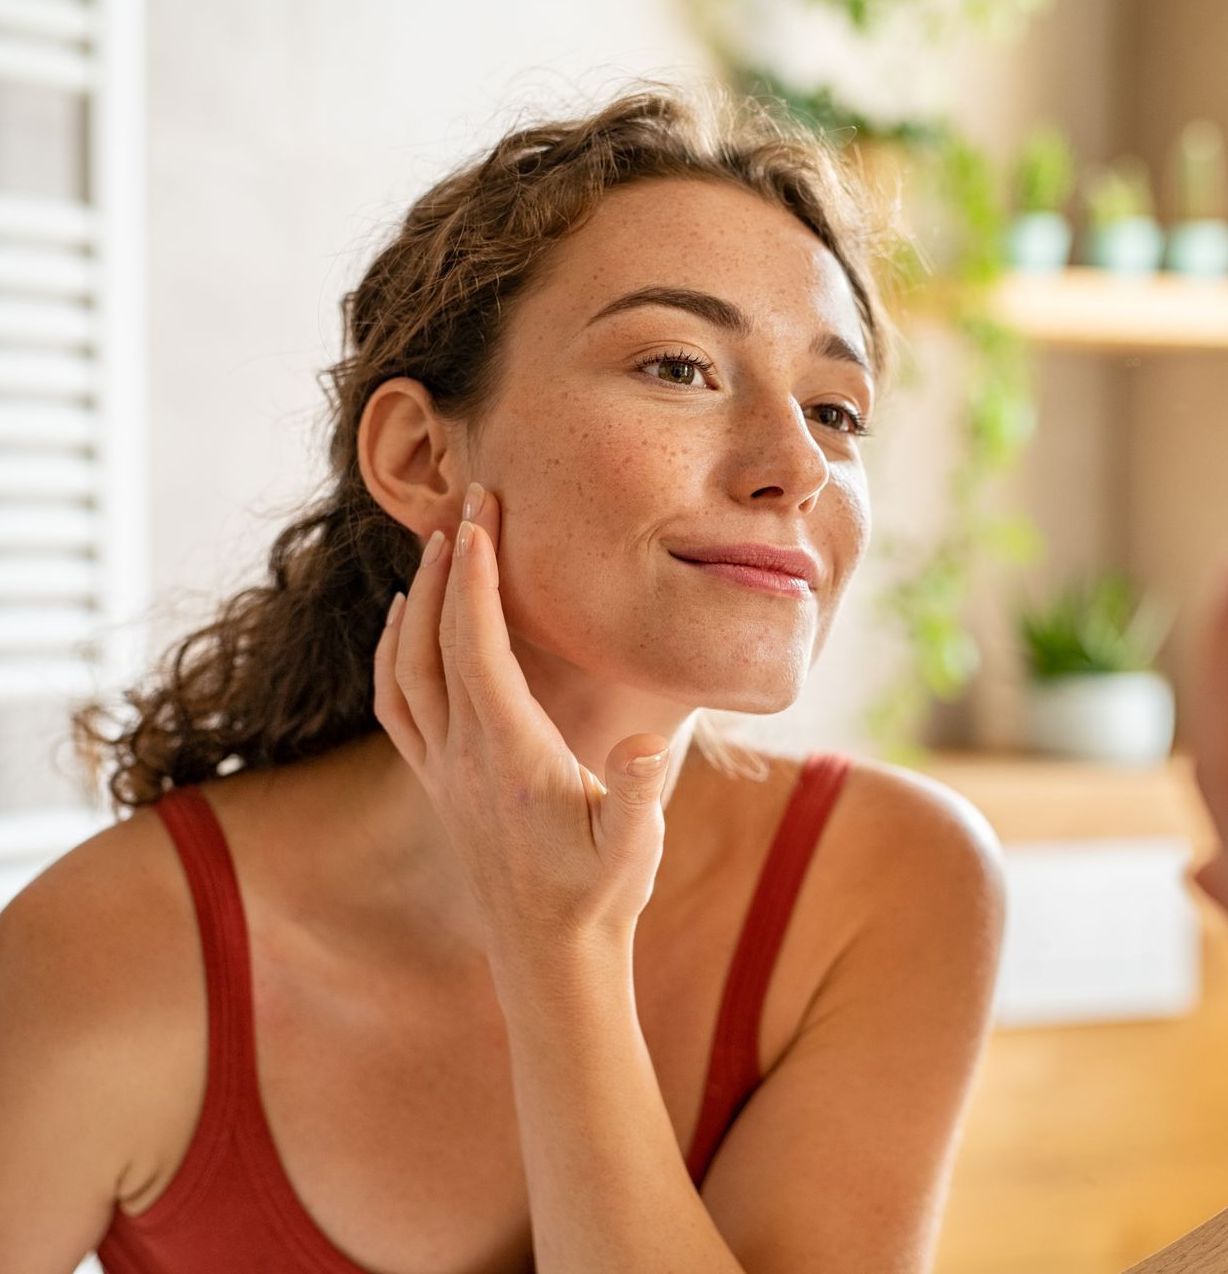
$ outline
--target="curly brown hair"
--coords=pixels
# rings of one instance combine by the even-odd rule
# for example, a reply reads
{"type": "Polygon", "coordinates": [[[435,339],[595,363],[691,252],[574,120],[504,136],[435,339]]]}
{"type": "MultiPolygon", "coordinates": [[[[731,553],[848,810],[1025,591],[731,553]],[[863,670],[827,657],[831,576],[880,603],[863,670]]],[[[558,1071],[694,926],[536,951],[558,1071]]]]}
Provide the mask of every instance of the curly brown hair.
{"type": "MultiPolygon", "coordinates": [[[[545,279],[551,247],[585,222],[611,188],[654,177],[694,176],[734,183],[795,214],[843,265],[855,297],[871,364],[881,383],[894,365],[893,326],[873,271],[890,255],[881,250],[889,228],[872,214],[868,187],[831,141],[769,98],[746,98],[718,85],[697,89],[643,79],[592,113],[537,123],[507,133],[489,151],[458,166],[416,200],[357,286],[342,297],[343,357],[317,377],[328,403],[328,470],[323,492],[272,543],[267,581],[226,599],[213,621],[179,640],[152,675],[150,686],[122,692],[136,719],[111,738],[96,723],[110,711],[94,700],[71,712],[72,742],[97,787],[104,767],[114,812],[154,802],[166,790],[243,768],[265,768],[315,755],[380,728],[373,711],[372,657],[390,601],[418,567],[423,543],[375,502],[360,473],[356,443],[364,406],[380,383],[401,375],[418,379],[443,414],[475,431],[500,382],[504,332],[515,300],[545,279]]],[[[738,769],[722,735],[701,712],[694,739],[709,759],[726,770],[738,769]]]]}

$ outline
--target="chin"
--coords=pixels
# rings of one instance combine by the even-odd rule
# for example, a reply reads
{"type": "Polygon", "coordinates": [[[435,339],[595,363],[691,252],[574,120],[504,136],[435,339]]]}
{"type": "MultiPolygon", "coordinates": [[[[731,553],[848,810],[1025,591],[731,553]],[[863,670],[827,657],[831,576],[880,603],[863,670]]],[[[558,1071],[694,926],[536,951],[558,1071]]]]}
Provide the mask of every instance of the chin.
{"type": "Polygon", "coordinates": [[[702,706],[707,709],[738,712],[750,715],[770,715],[788,710],[799,699],[804,685],[804,677],[801,682],[771,687],[759,687],[744,685],[735,690],[731,689],[726,694],[715,694],[710,691],[705,698],[702,706]]]}

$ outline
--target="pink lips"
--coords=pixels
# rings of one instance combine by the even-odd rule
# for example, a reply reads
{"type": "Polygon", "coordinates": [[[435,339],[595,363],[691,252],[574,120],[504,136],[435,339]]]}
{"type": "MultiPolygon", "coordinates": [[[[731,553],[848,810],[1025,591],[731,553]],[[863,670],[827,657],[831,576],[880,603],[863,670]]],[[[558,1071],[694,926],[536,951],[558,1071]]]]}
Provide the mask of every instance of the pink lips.
{"type": "Polygon", "coordinates": [[[763,569],[738,563],[689,561],[683,557],[678,560],[699,570],[757,590],[798,597],[810,596],[811,590],[806,580],[780,571],[763,569]]]}
{"type": "Polygon", "coordinates": [[[709,563],[731,563],[763,570],[783,573],[803,579],[812,590],[818,588],[821,572],[819,562],[811,552],[799,545],[787,545],[764,542],[737,542],[733,543],[683,544],[668,548],[673,555],[686,561],[709,563]]]}

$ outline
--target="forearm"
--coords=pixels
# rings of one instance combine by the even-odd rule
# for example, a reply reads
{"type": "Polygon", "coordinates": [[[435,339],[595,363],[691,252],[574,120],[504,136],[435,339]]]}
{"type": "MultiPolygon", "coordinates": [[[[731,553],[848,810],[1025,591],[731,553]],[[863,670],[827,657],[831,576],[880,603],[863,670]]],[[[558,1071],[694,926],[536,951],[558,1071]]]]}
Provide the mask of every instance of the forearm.
{"type": "Polygon", "coordinates": [[[635,1009],[630,939],[625,948],[598,953],[553,950],[538,962],[520,961],[514,974],[504,967],[497,976],[509,1040],[514,1092],[529,1198],[538,1274],[628,1274],[628,1270],[668,1274],[745,1274],[713,1222],[691,1180],[669,1117],[635,1009]]]}

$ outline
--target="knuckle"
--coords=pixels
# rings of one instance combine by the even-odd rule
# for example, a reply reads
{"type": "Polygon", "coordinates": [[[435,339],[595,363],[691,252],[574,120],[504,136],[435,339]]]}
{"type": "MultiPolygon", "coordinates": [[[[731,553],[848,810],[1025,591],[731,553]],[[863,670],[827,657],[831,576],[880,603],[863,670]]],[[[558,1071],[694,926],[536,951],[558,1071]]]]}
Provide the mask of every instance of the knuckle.
{"type": "Polygon", "coordinates": [[[480,660],[470,657],[461,657],[454,660],[454,665],[473,689],[478,692],[486,682],[484,666],[480,660]]]}
{"type": "Polygon", "coordinates": [[[425,671],[422,661],[416,654],[406,654],[396,661],[393,671],[396,684],[404,690],[411,687],[421,679],[425,671]]]}
{"type": "Polygon", "coordinates": [[[478,680],[484,675],[485,663],[480,652],[471,646],[454,642],[450,648],[452,663],[467,679],[478,680]]]}

